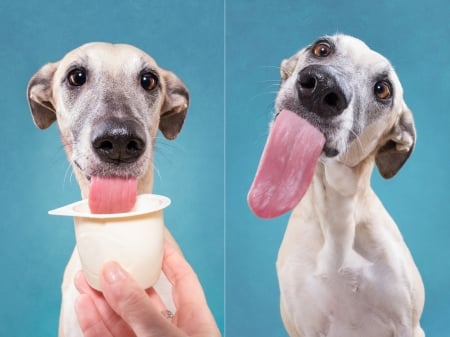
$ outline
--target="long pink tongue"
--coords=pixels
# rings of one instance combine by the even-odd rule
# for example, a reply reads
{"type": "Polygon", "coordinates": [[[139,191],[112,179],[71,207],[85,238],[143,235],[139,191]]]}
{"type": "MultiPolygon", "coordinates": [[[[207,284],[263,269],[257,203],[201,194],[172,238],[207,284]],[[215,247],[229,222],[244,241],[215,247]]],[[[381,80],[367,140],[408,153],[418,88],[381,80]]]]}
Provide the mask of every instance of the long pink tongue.
{"type": "Polygon", "coordinates": [[[264,218],[274,218],[294,208],[300,201],[306,192],[312,180],[317,162],[325,142],[325,136],[307,121],[291,111],[283,110],[274,121],[253,182],[248,195],[248,202],[250,207],[257,216],[264,218]]]}
{"type": "Polygon", "coordinates": [[[89,194],[89,206],[92,213],[98,214],[121,213],[130,211],[133,207],[136,201],[137,193],[137,180],[134,178],[108,177],[102,177],[92,176],[89,194]]]}

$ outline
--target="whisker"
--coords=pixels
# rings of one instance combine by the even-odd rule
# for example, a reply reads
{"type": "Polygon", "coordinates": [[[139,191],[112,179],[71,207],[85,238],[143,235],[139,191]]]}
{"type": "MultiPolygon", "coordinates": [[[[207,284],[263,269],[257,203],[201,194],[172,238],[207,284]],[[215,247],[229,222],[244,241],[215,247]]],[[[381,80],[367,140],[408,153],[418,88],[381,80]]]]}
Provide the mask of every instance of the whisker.
{"type": "Polygon", "coordinates": [[[354,140],[351,142],[350,143],[346,142],[345,145],[344,153],[347,153],[349,149],[349,145],[353,143],[354,142],[356,142],[357,146],[357,150],[359,151],[358,155],[363,155],[364,153],[363,144],[358,134],[351,128],[345,127],[344,129],[354,136],[354,140]]]}
{"type": "Polygon", "coordinates": [[[280,66],[279,65],[275,66],[271,65],[263,65],[261,66],[260,67],[260,68],[271,69],[275,69],[279,70],[280,68],[280,66]]]}
{"type": "Polygon", "coordinates": [[[151,170],[152,169],[154,173],[154,178],[156,175],[161,183],[162,181],[162,177],[159,169],[153,162],[151,166],[151,170]]]}
{"type": "Polygon", "coordinates": [[[258,99],[263,96],[268,95],[276,95],[277,93],[277,91],[271,91],[267,92],[268,91],[264,92],[258,93],[249,98],[250,101],[253,101],[258,99]]]}
{"type": "Polygon", "coordinates": [[[353,141],[356,141],[361,154],[364,154],[363,145],[359,136],[353,129],[349,129],[349,132],[355,136],[355,140],[353,141]]]}
{"type": "Polygon", "coordinates": [[[69,181],[69,184],[72,185],[72,180],[75,175],[73,170],[71,170],[69,181]]]}
{"type": "Polygon", "coordinates": [[[278,85],[280,84],[280,80],[278,79],[274,80],[268,79],[264,80],[259,81],[259,83],[268,84],[266,83],[274,85],[276,85],[274,84],[278,85]]]}
{"type": "Polygon", "coordinates": [[[72,182],[72,178],[73,172],[72,165],[69,163],[68,162],[65,172],[63,182],[63,187],[66,183],[68,175],[69,177],[69,184],[73,183],[72,182]]]}

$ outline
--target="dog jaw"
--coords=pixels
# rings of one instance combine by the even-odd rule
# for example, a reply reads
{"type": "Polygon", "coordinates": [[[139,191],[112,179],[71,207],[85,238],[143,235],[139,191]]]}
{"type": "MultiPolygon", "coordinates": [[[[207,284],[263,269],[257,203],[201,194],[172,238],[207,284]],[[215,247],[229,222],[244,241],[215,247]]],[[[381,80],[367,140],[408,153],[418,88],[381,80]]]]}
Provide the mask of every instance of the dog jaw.
{"type": "MultiPolygon", "coordinates": [[[[153,188],[153,174],[152,165],[145,166],[148,168],[145,173],[139,176],[123,175],[116,175],[114,176],[133,177],[137,179],[137,194],[151,193],[153,188]]],[[[76,163],[72,161],[72,168],[81,191],[82,198],[85,199],[89,197],[89,193],[91,182],[91,175],[87,175],[76,163]]]]}

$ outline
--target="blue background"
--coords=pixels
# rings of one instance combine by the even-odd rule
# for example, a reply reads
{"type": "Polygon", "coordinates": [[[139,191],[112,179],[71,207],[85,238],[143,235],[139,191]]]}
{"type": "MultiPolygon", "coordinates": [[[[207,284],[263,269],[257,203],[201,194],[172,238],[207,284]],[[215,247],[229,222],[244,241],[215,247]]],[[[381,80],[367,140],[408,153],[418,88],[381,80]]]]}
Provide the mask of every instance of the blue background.
{"type": "Polygon", "coordinates": [[[223,18],[223,2],[214,0],[201,3],[182,1],[141,1],[127,0],[117,1],[60,0],[56,1],[1,1],[0,40],[1,84],[0,105],[2,113],[0,151],[1,155],[0,172],[2,179],[0,194],[2,217],[0,225],[0,336],[56,336],[60,302],[60,287],[63,271],[74,245],[72,220],[47,215],[48,210],[80,199],[80,193],[62,147],[56,125],[43,132],[34,126],[28,109],[25,92],[28,80],[44,63],[58,60],[68,51],[86,42],[95,41],[123,42],[133,44],[151,54],[162,67],[174,71],[188,86],[191,96],[191,103],[184,128],[176,141],[166,141],[161,134],[156,152],[155,192],[172,197],[172,204],[165,213],[166,222],[202,281],[211,307],[220,326],[223,327],[224,258],[224,173],[223,18]]]}
{"type": "Polygon", "coordinates": [[[288,216],[266,222],[253,216],[246,205],[246,195],[254,174],[265,140],[279,79],[279,62],[323,34],[342,32],[356,36],[391,60],[404,86],[406,101],[414,113],[418,135],[416,151],[397,176],[387,182],[374,173],[374,188],[399,226],[421,272],[426,288],[426,301],[422,324],[428,336],[450,337],[450,245],[449,174],[449,140],[450,48],[448,43],[450,6],[447,0],[421,2],[401,1],[309,1],[303,0],[253,1],[231,0],[188,1],[175,0],[73,1],[1,1],[0,8],[1,74],[0,78],[2,119],[1,125],[0,199],[3,215],[0,225],[0,336],[56,336],[62,272],[73,248],[74,238],[71,220],[47,216],[47,210],[79,199],[79,190],[68,164],[55,126],[43,132],[34,127],[26,104],[25,89],[29,78],[44,63],[57,60],[71,49],[83,43],[96,40],[131,43],[150,53],[160,65],[175,72],[185,81],[191,92],[191,104],[185,126],[177,140],[170,142],[160,137],[156,155],[155,191],[170,196],[174,201],[166,213],[166,222],[199,275],[218,323],[229,337],[286,336],[279,317],[278,288],[275,272],[275,261],[288,216]]]}
{"type": "Polygon", "coordinates": [[[450,110],[448,100],[450,93],[450,27],[449,23],[450,3],[446,1],[331,1],[282,0],[278,1],[247,1],[227,0],[226,24],[226,108],[227,113],[226,136],[226,173],[227,177],[226,204],[226,335],[232,337],[265,336],[286,336],[280,319],[275,264],[277,253],[288,218],[287,216],[270,221],[257,219],[248,209],[245,199],[259,160],[266,138],[275,96],[279,83],[279,66],[281,61],[322,35],[342,32],[358,37],[392,61],[405,89],[405,100],[414,113],[418,136],[415,152],[399,174],[391,180],[384,180],[374,171],[373,182],[375,190],[399,226],[421,272],[426,287],[426,303],[422,321],[427,336],[450,337],[450,235],[449,178],[450,110]]]}

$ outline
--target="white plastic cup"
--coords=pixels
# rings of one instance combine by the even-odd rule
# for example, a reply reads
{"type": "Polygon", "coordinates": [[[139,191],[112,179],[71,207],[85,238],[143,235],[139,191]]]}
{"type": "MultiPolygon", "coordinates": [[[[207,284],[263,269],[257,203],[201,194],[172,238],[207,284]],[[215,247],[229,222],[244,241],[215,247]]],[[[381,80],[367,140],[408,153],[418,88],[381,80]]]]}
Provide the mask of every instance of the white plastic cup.
{"type": "Polygon", "coordinates": [[[113,214],[92,214],[89,209],[88,200],[84,200],[50,211],[49,215],[74,216],[75,232],[78,253],[88,282],[94,289],[102,291],[100,280],[100,273],[104,264],[109,261],[116,261],[129,272],[142,288],[146,289],[154,285],[159,278],[162,266],[164,234],[163,209],[170,204],[170,199],[163,196],[151,194],[138,195],[135,206],[130,212],[113,214]]]}

